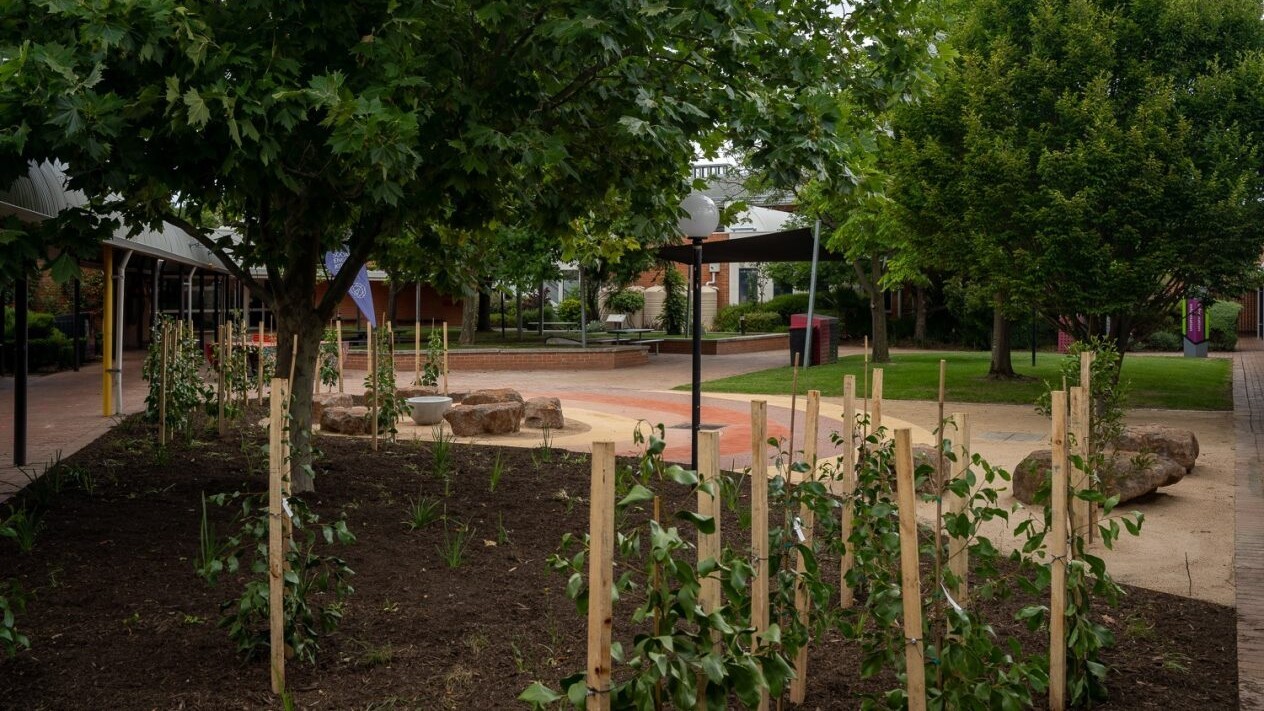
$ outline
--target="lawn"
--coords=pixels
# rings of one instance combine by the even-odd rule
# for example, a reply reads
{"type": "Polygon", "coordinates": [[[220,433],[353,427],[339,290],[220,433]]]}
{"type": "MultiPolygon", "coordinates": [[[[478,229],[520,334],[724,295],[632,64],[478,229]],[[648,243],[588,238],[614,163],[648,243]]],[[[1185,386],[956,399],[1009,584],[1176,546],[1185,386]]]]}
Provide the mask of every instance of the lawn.
{"type": "MultiPolygon", "coordinates": [[[[1015,381],[991,381],[986,378],[989,362],[989,353],[952,352],[948,353],[905,353],[894,355],[892,362],[884,364],[884,398],[899,400],[934,400],[937,396],[939,360],[947,360],[947,397],[949,401],[1030,404],[1045,390],[1047,384],[1059,379],[1058,365],[1064,356],[1050,353],[1038,355],[1034,368],[1029,358],[1015,353],[1014,364],[1016,372],[1027,378],[1015,381]]],[[[1214,410],[1232,410],[1231,361],[1223,358],[1187,359],[1182,357],[1128,355],[1124,360],[1122,379],[1129,384],[1128,406],[1171,409],[1214,410]]],[[[791,394],[792,368],[787,366],[704,382],[703,391],[760,394],[791,394]]],[[[857,376],[857,396],[864,394],[862,355],[843,357],[838,363],[800,371],[799,392],[816,389],[828,396],[841,396],[843,376],[848,373],[857,376]]]]}

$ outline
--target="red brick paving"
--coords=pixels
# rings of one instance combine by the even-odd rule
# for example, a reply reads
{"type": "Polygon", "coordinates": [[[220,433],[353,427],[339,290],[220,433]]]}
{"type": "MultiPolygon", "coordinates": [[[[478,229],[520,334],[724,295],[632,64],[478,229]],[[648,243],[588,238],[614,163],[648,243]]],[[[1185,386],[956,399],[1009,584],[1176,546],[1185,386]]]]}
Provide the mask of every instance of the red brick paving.
{"type": "Polygon", "coordinates": [[[1236,436],[1235,553],[1234,575],[1236,592],[1240,709],[1264,709],[1264,468],[1261,464],[1264,451],[1264,343],[1257,339],[1243,338],[1234,359],[1234,399],[1236,436]]]}

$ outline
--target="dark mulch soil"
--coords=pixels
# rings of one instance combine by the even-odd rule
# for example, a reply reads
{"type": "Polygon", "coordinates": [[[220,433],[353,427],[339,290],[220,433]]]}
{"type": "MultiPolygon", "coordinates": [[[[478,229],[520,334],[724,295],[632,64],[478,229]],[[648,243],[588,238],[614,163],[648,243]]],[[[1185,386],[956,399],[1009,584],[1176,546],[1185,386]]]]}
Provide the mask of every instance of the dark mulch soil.
{"type": "MultiPolygon", "coordinates": [[[[324,643],[317,668],[290,664],[289,679],[299,707],[336,709],[480,709],[523,708],[513,699],[535,678],[555,683],[584,665],[585,622],[563,593],[565,581],[544,565],[564,533],[586,529],[589,470],[586,456],[556,452],[547,464],[525,449],[467,446],[454,449],[454,487],[446,502],[448,516],[471,523],[477,532],[459,569],[446,568],[437,549],[444,532],[438,523],[415,533],[402,524],[410,496],[443,496],[427,444],[401,443],[371,454],[367,442],[328,437],[318,440],[323,453],[313,507],[328,521],[344,511],[359,542],[340,551],[357,574],[339,633],[324,643]],[[487,489],[494,458],[501,457],[507,471],[494,494],[487,489]],[[502,522],[510,541],[492,546],[502,522]]],[[[0,707],[20,709],[226,709],[279,707],[270,694],[266,662],[242,663],[216,622],[220,602],[236,594],[240,583],[228,578],[212,589],[193,574],[202,493],[265,489],[260,432],[238,432],[228,441],[173,446],[165,463],[156,462],[152,432],[132,419],[67,461],[94,474],[95,494],[69,488],[52,503],[33,553],[20,556],[11,543],[0,538],[0,578],[16,577],[34,596],[19,623],[34,645],[15,660],[0,660],[0,707]]],[[[1107,655],[1113,699],[1102,708],[1225,709],[1237,708],[1235,626],[1232,608],[1130,587],[1119,608],[1103,611],[1119,642],[1107,655]]],[[[860,680],[855,647],[834,635],[812,647],[808,708],[849,709],[859,706],[858,694],[889,688],[891,679],[860,680]]],[[[1028,634],[1009,622],[998,627],[999,636],[1028,634]]],[[[211,508],[222,533],[230,512],[211,508]]],[[[735,521],[725,521],[725,531],[740,531],[735,521]]]]}

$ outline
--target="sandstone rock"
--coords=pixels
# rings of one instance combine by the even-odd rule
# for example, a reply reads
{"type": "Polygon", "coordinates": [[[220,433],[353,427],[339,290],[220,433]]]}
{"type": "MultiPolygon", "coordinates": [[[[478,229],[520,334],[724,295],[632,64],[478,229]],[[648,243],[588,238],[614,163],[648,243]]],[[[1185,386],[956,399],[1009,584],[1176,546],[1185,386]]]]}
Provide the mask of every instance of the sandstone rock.
{"type": "Polygon", "coordinates": [[[515,390],[508,388],[501,388],[497,389],[482,389],[473,391],[465,395],[461,401],[462,405],[481,405],[485,404],[515,402],[520,405],[524,403],[522,396],[515,390]]]}
{"type": "Polygon", "coordinates": [[[430,386],[407,385],[397,387],[397,395],[401,398],[407,399],[411,397],[428,396],[438,395],[438,389],[430,386]]]}
{"type": "Polygon", "coordinates": [[[370,424],[368,408],[361,406],[351,407],[324,407],[320,421],[321,430],[324,432],[351,435],[363,435],[369,432],[370,424]]]}
{"type": "MultiPolygon", "coordinates": [[[[924,445],[914,445],[912,448],[915,473],[924,466],[930,466],[931,472],[918,482],[918,491],[925,493],[933,492],[938,470],[938,453],[935,447],[924,445]]],[[[951,474],[952,462],[945,456],[943,469],[945,478],[951,474]]]]}
{"type": "MultiPolygon", "coordinates": [[[[1123,451],[1115,451],[1108,456],[1102,470],[1098,472],[1106,496],[1119,496],[1121,503],[1153,492],[1159,488],[1177,483],[1184,477],[1185,470],[1179,463],[1163,455],[1123,451]]],[[[1052,459],[1051,449],[1033,451],[1015,469],[1013,475],[1013,494],[1020,502],[1034,504],[1037,489],[1048,480],[1052,459]]]]}
{"type": "Polygon", "coordinates": [[[516,402],[500,402],[473,405],[465,404],[452,408],[444,416],[455,435],[466,437],[486,434],[490,435],[507,434],[519,431],[524,408],[523,404],[516,402]]]}
{"type": "Polygon", "coordinates": [[[555,397],[538,397],[527,400],[524,407],[524,424],[528,427],[540,429],[560,429],[564,427],[565,423],[559,399],[555,397]]]}
{"type": "Polygon", "coordinates": [[[321,421],[323,410],[329,407],[351,407],[357,404],[355,395],[344,393],[318,393],[313,395],[312,402],[312,417],[313,421],[318,423],[321,421]]]}
{"type": "Polygon", "coordinates": [[[1163,456],[1182,465],[1187,473],[1193,469],[1199,452],[1199,444],[1196,437],[1192,431],[1161,425],[1128,426],[1113,444],[1115,449],[1122,451],[1151,453],[1163,456]]]}

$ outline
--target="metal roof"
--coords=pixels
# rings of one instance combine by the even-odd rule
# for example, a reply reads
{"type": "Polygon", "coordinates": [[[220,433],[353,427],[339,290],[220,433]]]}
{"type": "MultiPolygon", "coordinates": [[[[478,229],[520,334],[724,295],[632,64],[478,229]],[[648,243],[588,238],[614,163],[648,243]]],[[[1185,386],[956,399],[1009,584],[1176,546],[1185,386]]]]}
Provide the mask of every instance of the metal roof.
{"type": "MultiPolygon", "coordinates": [[[[15,215],[24,221],[39,222],[53,218],[65,209],[86,205],[87,199],[83,192],[66,189],[67,179],[63,165],[48,161],[37,163],[32,161],[29,165],[27,176],[18,178],[7,190],[0,190],[0,215],[15,215]]],[[[129,238],[130,226],[121,225],[105,243],[118,248],[132,250],[153,257],[221,272],[227,272],[220,260],[184,230],[164,222],[160,231],[144,228],[129,238]]]]}

